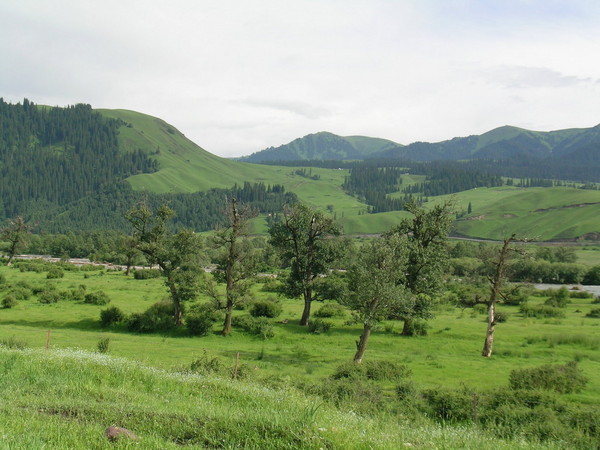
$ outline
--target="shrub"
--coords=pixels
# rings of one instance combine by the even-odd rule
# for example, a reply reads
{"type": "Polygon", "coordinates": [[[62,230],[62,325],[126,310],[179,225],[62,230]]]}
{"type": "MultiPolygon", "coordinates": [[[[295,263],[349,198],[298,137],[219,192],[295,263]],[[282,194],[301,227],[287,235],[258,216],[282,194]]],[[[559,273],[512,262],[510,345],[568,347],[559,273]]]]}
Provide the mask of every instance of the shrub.
{"type": "Polygon", "coordinates": [[[545,365],[537,367],[524,369],[516,369],[510,372],[509,382],[511,389],[539,389],[555,391],[559,393],[566,393],[579,392],[584,388],[588,381],[574,360],[564,365],[545,365]]]}
{"type": "Polygon", "coordinates": [[[100,353],[107,353],[109,350],[110,338],[106,337],[101,339],[100,339],[97,344],[97,351],[100,353]]]}
{"type": "Polygon", "coordinates": [[[351,379],[339,379],[333,380],[328,379],[318,386],[314,387],[315,393],[327,400],[338,406],[344,405],[351,406],[354,411],[369,413],[381,412],[385,403],[385,395],[382,388],[378,384],[370,382],[357,383],[351,379]]]}
{"type": "Polygon", "coordinates": [[[274,337],[275,333],[274,334],[273,326],[267,319],[263,317],[257,318],[250,316],[245,315],[243,316],[234,316],[232,323],[234,327],[238,327],[252,334],[259,336],[264,339],[268,339],[274,337]]]}
{"type": "Polygon", "coordinates": [[[138,269],[140,270],[135,270],[133,273],[134,279],[139,280],[158,278],[161,276],[161,271],[158,269],[138,269]]]}
{"type": "Polygon", "coordinates": [[[203,336],[210,333],[215,322],[222,318],[222,314],[210,303],[206,303],[202,304],[193,304],[185,314],[185,321],[188,332],[194,336],[203,336]]]}
{"type": "Polygon", "coordinates": [[[495,322],[500,323],[506,322],[510,316],[510,314],[505,312],[497,311],[495,311],[495,317],[494,315],[495,321],[495,322]]]}
{"type": "Polygon", "coordinates": [[[544,304],[550,306],[560,308],[564,308],[570,301],[569,291],[564,286],[559,289],[551,291],[550,296],[545,302],[544,304]]]}
{"type": "Polygon", "coordinates": [[[410,380],[406,380],[396,386],[395,390],[397,399],[403,402],[414,399],[417,393],[414,383],[410,380]]]}
{"type": "Polygon", "coordinates": [[[1,303],[3,308],[5,309],[9,309],[16,306],[17,302],[16,298],[13,295],[9,294],[3,298],[1,303]]]}
{"type": "Polygon", "coordinates": [[[44,290],[46,291],[42,291],[38,296],[38,299],[40,303],[47,304],[56,303],[61,299],[60,294],[58,291],[54,290],[44,290]]]}
{"type": "MultiPolygon", "coordinates": [[[[430,327],[425,320],[414,320],[410,322],[406,335],[413,336],[426,336],[430,327]]],[[[404,335],[404,329],[403,332],[404,335]]],[[[406,326],[405,329],[406,331],[406,326]]]]}
{"type": "Polygon", "coordinates": [[[430,410],[430,414],[439,419],[444,421],[455,422],[465,421],[471,419],[473,412],[473,394],[465,391],[438,389],[430,389],[422,392],[422,395],[426,402],[430,410]]]}
{"type": "Polygon", "coordinates": [[[202,374],[204,375],[218,373],[223,370],[223,366],[220,360],[216,357],[211,357],[207,355],[206,350],[204,350],[202,356],[193,361],[190,365],[190,371],[196,373],[202,374]]]}
{"type": "Polygon", "coordinates": [[[594,298],[594,296],[591,292],[583,291],[570,291],[569,296],[570,298],[579,299],[589,299],[594,298]]]}
{"type": "Polygon", "coordinates": [[[565,314],[563,310],[552,306],[544,305],[534,305],[522,304],[519,309],[519,311],[524,317],[547,318],[564,318],[565,314]]]}
{"type": "Polygon", "coordinates": [[[100,314],[100,322],[102,327],[107,327],[120,322],[124,320],[125,316],[121,310],[117,307],[113,306],[101,311],[100,314]]]}
{"type": "Polygon", "coordinates": [[[274,293],[278,293],[281,292],[282,285],[279,281],[275,279],[270,278],[265,280],[262,284],[261,291],[266,292],[274,293]]]}
{"type": "Polygon", "coordinates": [[[99,305],[105,305],[109,303],[110,299],[106,293],[102,291],[95,291],[97,292],[92,292],[85,295],[84,299],[84,303],[88,304],[99,305]]]}
{"type": "Polygon", "coordinates": [[[28,300],[34,292],[30,289],[22,287],[13,287],[8,293],[13,296],[16,300],[28,300]]]}
{"type": "Polygon", "coordinates": [[[340,304],[336,302],[330,302],[322,305],[313,315],[320,318],[333,318],[335,317],[340,318],[344,318],[346,315],[346,308],[340,304]]]}
{"type": "Polygon", "coordinates": [[[333,325],[331,322],[323,320],[317,318],[309,321],[307,329],[312,333],[317,334],[327,333],[333,325]]]}
{"type": "Polygon", "coordinates": [[[586,313],[586,317],[593,318],[600,318],[600,308],[597,308],[593,309],[587,314],[586,313]]]}
{"type": "Polygon", "coordinates": [[[136,313],[131,315],[126,322],[128,330],[141,333],[146,333],[166,331],[173,329],[175,325],[174,318],[175,309],[173,303],[170,301],[162,301],[156,303],[142,313],[136,313]]]}
{"type": "Polygon", "coordinates": [[[253,317],[263,317],[274,318],[280,315],[282,311],[282,307],[280,303],[274,301],[268,300],[261,300],[253,303],[249,311],[253,317]]]}
{"type": "Polygon", "coordinates": [[[49,279],[56,279],[63,278],[64,276],[64,272],[61,268],[54,266],[53,265],[48,271],[46,278],[49,279]]]}
{"type": "Polygon", "coordinates": [[[352,362],[344,363],[337,367],[335,371],[330,378],[337,380],[347,378],[359,380],[366,379],[377,381],[395,381],[410,377],[412,372],[407,366],[387,361],[367,361],[360,364],[352,362]]]}
{"type": "Polygon", "coordinates": [[[584,276],[582,283],[585,285],[599,285],[600,283],[600,265],[596,265],[589,269],[584,276]]]}

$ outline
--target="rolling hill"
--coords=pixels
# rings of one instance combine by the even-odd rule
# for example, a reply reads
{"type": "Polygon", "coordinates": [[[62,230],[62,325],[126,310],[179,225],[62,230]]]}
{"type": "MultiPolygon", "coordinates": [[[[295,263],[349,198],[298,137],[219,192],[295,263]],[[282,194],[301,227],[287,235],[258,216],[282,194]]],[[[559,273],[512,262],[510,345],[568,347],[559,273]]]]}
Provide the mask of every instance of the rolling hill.
{"type": "MultiPolygon", "coordinates": [[[[21,136],[22,154],[5,157],[0,165],[4,178],[2,197],[4,204],[3,219],[22,214],[32,222],[42,223],[46,220],[62,221],[62,226],[53,230],[66,232],[74,221],[80,221],[80,230],[94,224],[96,228],[114,222],[113,226],[122,229],[122,213],[144,192],[160,195],[183,195],[209,191],[216,188],[228,189],[248,183],[261,183],[267,186],[280,185],[306,203],[327,211],[342,224],[346,234],[368,234],[384,232],[406,215],[402,210],[371,214],[363,197],[349,195],[342,187],[349,174],[348,169],[303,168],[256,164],[230,160],[213,155],[188,139],[173,126],[155,117],[128,110],[93,110],[87,105],[65,108],[36,107],[46,115],[31,122],[31,128],[21,126],[37,113],[30,102],[20,106],[24,119],[14,125],[2,120],[0,131],[5,136],[21,136]],[[94,223],[90,218],[101,216],[102,222],[94,223]],[[96,117],[99,113],[107,122],[103,123],[96,117]],[[109,148],[111,153],[104,155],[103,148],[109,148]],[[13,176],[24,182],[11,182],[13,176]],[[50,124],[38,129],[45,120],[50,124]],[[91,127],[92,133],[87,135],[85,130],[91,127]],[[103,135],[105,140],[96,142],[103,135]]],[[[456,224],[456,234],[499,240],[508,230],[525,231],[535,227],[541,240],[592,238],[600,234],[599,210],[600,190],[583,190],[574,184],[568,187],[526,188],[504,186],[473,189],[453,194],[459,211],[466,211],[469,202],[474,208],[472,217],[463,216],[456,224]]],[[[445,141],[448,148],[463,148],[461,155],[480,153],[516,140],[537,142],[536,148],[569,161],[576,155],[587,163],[586,167],[593,172],[598,163],[597,128],[540,133],[509,127],[502,127],[482,135],[445,141]]],[[[318,142],[338,143],[348,153],[377,155],[391,147],[397,152],[415,146],[400,147],[390,141],[355,136],[342,138],[326,133],[319,133],[304,141],[304,147],[316,151],[318,142]]],[[[402,187],[427,181],[425,175],[402,175],[402,187]]],[[[266,232],[266,217],[262,216],[254,220],[254,233],[266,232]]],[[[405,195],[397,191],[388,195],[394,199],[405,195]]],[[[422,144],[430,153],[436,144],[422,144]]],[[[530,169],[524,165],[521,169],[525,173],[530,169]]],[[[2,151],[10,153],[10,147],[5,147],[2,151]]]]}
{"type": "Polygon", "coordinates": [[[271,147],[239,159],[243,161],[256,163],[267,161],[327,160],[357,160],[364,159],[370,156],[395,149],[402,146],[390,140],[361,136],[342,137],[328,132],[320,132],[299,138],[287,144],[276,147],[271,147]]]}

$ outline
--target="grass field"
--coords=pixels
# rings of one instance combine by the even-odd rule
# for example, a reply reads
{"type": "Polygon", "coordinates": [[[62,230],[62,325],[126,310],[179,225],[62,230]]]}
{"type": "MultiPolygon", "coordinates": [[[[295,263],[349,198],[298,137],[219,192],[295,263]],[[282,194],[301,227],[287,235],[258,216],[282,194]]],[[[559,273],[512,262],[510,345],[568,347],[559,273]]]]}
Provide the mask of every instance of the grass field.
{"type": "MultiPolygon", "coordinates": [[[[354,344],[360,333],[360,325],[344,325],[345,319],[327,319],[334,322],[334,327],[326,334],[316,335],[297,325],[302,305],[300,301],[283,300],[284,311],[277,321],[289,320],[289,323],[275,323],[275,338],[266,340],[237,331],[230,337],[224,338],[217,334],[218,323],[214,334],[204,337],[189,337],[183,332],[144,335],[100,328],[99,312],[106,307],[66,301],[50,304],[40,304],[35,296],[29,300],[21,301],[13,308],[0,310],[0,338],[17,337],[36,349],[44,347],[49,329],[51,348],[78,348],[93,351],[100,339],[109,337],[111,354],[165,369],[187,365],[205,350],[233,365],[236,353],[261,376],[282,375],[313,380],[327,376],[340,364],[350,360],[354,353],[354,344]]],[[[509,372],[516,367],[565,362],[576,358],[591,380],[585,391],[577,396],[578,401],[600,402],[600,320],[583,317],[593,306],[590,299],[576,299],[567,307],[567,319],[542,319],[521,318],[516,307],[501,306],[501,310],[510,313],[510,320],[498,326],[494,358],[484,359],[480,355],[485,329],[484,316],[450,306],[441,307],[431,322],[428,336],[408,338],[400,336],[401,323],[391,322],[385,324],[371,339],[365,359],[385,360],[408,364],[413,370],[417,384],[423,387],[447,386],[458,387],[463,384],[477,388],[485,387],[490,382],[480,375],[491,370],[495,375],[492,382],[495,386],[506,386],[509,372]],[[567,344],[553,344],[553,339],[560,336],[589,336],[588,340],[567,344]]],[[[88,292],[104,290],[112,300],[110,305],[118,307],[127,313],[141,312],[167,294],[160,280],[135,280],[117,272],[94,271],[90,272],[66,272],[65,278],[56,282],[60,289],[71,289],[85,283],[88,292]]],[[[10,284],[24,279],[32,286],[46,283],[45,274],[1,268],[10,284]]],[[[257,297],[274,295],[261,292],[258,284],[257,297]]],[[[543,298],[532,298],[532,303],[543,302],[543,298]]]]}
{"type": "MultiPolygon", "coordinates": [[[[8,351],[0,343],[0,371],[3,375],[0,429],[6,448],[39,448],[45,444],[53,448],[102,448],[104,427],[114,424],[131,428],[143,437],[143,448],[169,448],[184,444],[201,447],[298,448],[401,448],[406,442],[420,448],[543,448],[539,443],[495,440],[472,429],[405,426],[390,418],[374,422],[353,413],[340,411],[294,390],[261,388],[262,380],[277,380],[277,387],[322,382],[341,364],[351,360],[360,331],[359,325],[345,325],[346,318],[330,319],[335,325],[328,333],[316,335],[297,325],[302,302],[283,299],[283,314],[274,321],[275,336],[267,341],[236,330],[229,338],[218,335],[218,323],[207,337],[188,337],[183,331],[164,334],[131,334],[120,328],[106,330],[99,326],[100,306],[64,300],[54,304],[42,304],[34,296],[0,312],[0,342],[25,341],[30,349],[26,352],[8,351]],[[242,367],[249,373],[249,382],[175,374],[190,367],[191,362],[206,354],[233,368],[238,351],[242,367]],[[109,357],[95,353],[100,340],[109,338],[109,357]],[[44,350],[49,336],[49,351],[44,350]]],[[[522,318],[515,307],[500,306],[511,317],[497,327],[494,357],[487,359],[480,357],[485,329],[485,316],[470,309],[459,309],[450,305],[439,306],[426,337],[400,337],[401,323],[387,322],[372,337],[364,360],[383,360],[407,365],[418,388],[464,388],[476,390],[507,386],[510,370],[575,360],[590,381],[582,392],[563,396],[570,403],[597,405],[600,400],[600,320],[584,317],[594,306],[589,299],[575,299],[566,309],[565,319],[542,319],[522,318]]],[[[26,281],[32,287],[55,282],[59,290],[86,285],[87,292],[104,290],[112,300],[109,306],[117,306],[127,313],[141,312],[167,293],[160,279],[136,280],[119,272],[93,271],[68,271],[61,280],[47,280],[45,274],[0,267],[8,285],[26,281]]],[[[273,296],[261,291],[261,283],[256,286],[256,297],[273,296]]],[[[544,297],[531,297],[531,304],[543,303],[544,297]]],[[[393,397],[393,385],[383,385],[393,397]]]]}

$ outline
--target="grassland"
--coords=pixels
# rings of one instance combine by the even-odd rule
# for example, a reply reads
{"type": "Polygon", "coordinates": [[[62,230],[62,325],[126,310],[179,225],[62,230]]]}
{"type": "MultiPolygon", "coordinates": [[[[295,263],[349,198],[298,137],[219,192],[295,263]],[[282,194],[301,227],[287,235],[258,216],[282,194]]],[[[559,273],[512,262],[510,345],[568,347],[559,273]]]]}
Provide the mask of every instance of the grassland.
{"type": "MultiPolygon", "coordinates": [[[[35,296],[29,300],[21,301],[14,308],[0,310],[0,339],[17,336],[33,347],[41,348],[46,344],[47,330],[51,330],[51,347],[94,350],[100,338],[110,337],[111,354],[165,369],[187,365],[204,350],[232,364],[238,351],[243,362],[252,366],[258,376],[282,375],[313,380],[329,375],[338,365],[351,359],[354,351],[354,343],[361,331],[359,325],[344,325],[346,319],[331,319],[335,325],[328,334],[314,335],[297,325],[302,306],[301,301],[283,300],[284,312],[279,318],[280,323],[275,323],[275,338],[265,341],[238,331],[228,338],[223,338],[216,333],[202,338],[189,337],[183,332],[144,335],[127,333],[124,329],[102,329],[99,323],[99,312],[106,307],[75,302],[63,301],[53,304],[40,304],[35,296]]],[[[383,325],[370,342],[366,358],[410,364],[419,385],[423,387],[447,386],[459,387],[462,383],[479,389],[491,383],[481,375],[491,370],[495,375],[492,385],[505,386],[511,369],[518,367],[577,359],[592,380],[585,391],[576,398],[590,403],[600,399],[600,320],[584,317],[592,307],[590,299],[574,299],[567,309],[567,318],[543,320],[521,317],[516,307],[501,306],[502,310],[510,314],[510,320],[498,326],[494,359],[484,359],[480,355],[485,327],[484,316],[449,306],[441,307],[431,325],[428,336],[410,338],[400,337],[401,325],[393,321],[383,325]],[[545,337],[560,336],[590,336],[586,342],[553,346],[545,337]]],[[[160,280],[133,280],[118,272],[97,271],[84,278],[86,272],[67,272],[65,278],[57,282],[59,289],[71,289],[85,283],[88,291],[104,290],[112,300],[110,306],[117,306],[126,313],[141,312],[167,294],[160,280]]],[[[34,286],[46,283],[45,275],[2,268],[9,284],[24,280],[34,286]]],[[[260,283],[256,288],[256,297],[273,296],[260,291],[260,283]]],[[[545,299],[532,298],[534,304],[545,299]]]]}
{"type": "MultiPolygon", "coordinates": [[[[226,339],[215,332],[205,337],[190,337],[181,332],[142,335],[128,333],[123,328],[102,329],[99,324],[100,306],[64,300],[54,304],[40,304],[35,295],[12,308],[0,310],[0,342],[25,341],[30,349],[22,352],[0,348],[1,397],[0,430],[6,448],[101,448],[109,445],[102,436],[103,429],[112,424],[128,427],[142,437],[141,448],[174,448],[178,445],[262,448],[401,448],[407,443],[418,448],[544,448],[539,444],[520,441],[498,441],[467,427],[408,426],[393,419],[372,420],[337,409],[290,387],[305,383],[322,383],[340,364],[351,360],[361,327],[345,324],[346,318],[330,319],[335,326],[325,334],[314,335],[296,324],[302,308],[301,301],[282,300],[284,311],[274,324],[275,336],[267,341],[238,331],[226,339]],[[238,383],[227,379],[185,374],[191,363],[205,353],[232,368],[237,352],[250,380],[238,383]],[[95,353],[99,340],[109,338],[109,357],[95,353]],[[274,383],[279,388],[265,388],[263,382],[274,383]],[[49,351],[44,350],[49,331],[49,351]]],[[[399,335],[400,323],[387,322],[372,336],[365,359],[403,363],[411,369],[418,388],[467,388],[475,390],[506,386],[511,369],[576,360],[590,381],[582,392],[565,396],[566,401],[594,405],[600,401],[600,320],[584,317],[593,306],[590,299],[573,299],[563,320],[522,318],[515,307],[501,306],[511,317],[498,326],[494,357],[487,359],[480,356],[485,326],[484,316],[469,309],[458,309],[449,305],[439,307],[427,336],[407,338],[399,335]]],[[[13,268],[1,267],[7,283],[25,282],[35,287],[53,281],[61,291],[85,284],[88,292],[103,290],[125,313],[140,312],[167,294],[161,280],[134,280],[117,271],[67,272],[62,280],[47,280],[45,273],[21,272],[13,268]]],[[[264,292],[256,285],[256,297],[273,296],[264,292]]],[[[531,303],[542,303],[545,298],[533,297],[531,303]]],[[[393,386],[385,387],[393,397],[393,386]]]]}

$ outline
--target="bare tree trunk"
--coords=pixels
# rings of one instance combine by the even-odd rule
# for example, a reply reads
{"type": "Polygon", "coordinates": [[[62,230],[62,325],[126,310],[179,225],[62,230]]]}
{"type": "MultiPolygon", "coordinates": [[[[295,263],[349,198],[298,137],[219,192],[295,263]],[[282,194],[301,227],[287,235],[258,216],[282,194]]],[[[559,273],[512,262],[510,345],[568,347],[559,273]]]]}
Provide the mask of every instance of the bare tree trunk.
{"type": "Polygon", "coordinates": [[[487,357],[491,357],[492,353],[494,337],[495,325],[495,302],[488,305],[488,321],[486,335],[483,349],[482,356],[487,357]]]}
{"type": "Polygon", "coordinates": [[[490,278],[491,285],[490,296],[488,303],[488,315],[486,336],[482,353],[482,357],[491,357],[492,353],[496,320],[496,304],[500,295],[505,276],[504,270],[508,253],[510,249],[509,244],[516,239],[514,234],[510,237],[505,239],[499,254],[498,260],[493,278],[490,278]]]}
{"type": "Polygon", "coordinates": [[[359,364],[362,362],[363,357],[366,350],[369,337],[371,333],[371,326],[366,324],[365,324],[361,335],[359,341],[357,341],[357,351],[353,359],[354,363],[359,364]]]}
{"type": "Polygon", "coordinates": [[[301,327],[302,326],[307,326],[310,318],[312,298],[312,291],[309,289],[305,289],[304,294],[304,307],[300,322],[301,327]]]}

